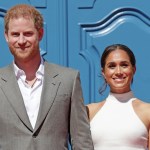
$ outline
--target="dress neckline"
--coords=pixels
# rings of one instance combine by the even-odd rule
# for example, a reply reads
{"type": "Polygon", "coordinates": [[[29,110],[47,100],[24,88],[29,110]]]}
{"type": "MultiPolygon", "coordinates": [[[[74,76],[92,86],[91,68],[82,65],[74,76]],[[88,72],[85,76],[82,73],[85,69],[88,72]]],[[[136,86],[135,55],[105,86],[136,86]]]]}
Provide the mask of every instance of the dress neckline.
{"type": "Polygon", "coordinates": [[[114,93],[110,92],[107,99],[110,100],[108,99],[116,100],[123,103],[130,101],[131,99],[135,99],[134,95],[132,91],[128,91],[130,92],[120,94],[116,93],[114,93]]]}

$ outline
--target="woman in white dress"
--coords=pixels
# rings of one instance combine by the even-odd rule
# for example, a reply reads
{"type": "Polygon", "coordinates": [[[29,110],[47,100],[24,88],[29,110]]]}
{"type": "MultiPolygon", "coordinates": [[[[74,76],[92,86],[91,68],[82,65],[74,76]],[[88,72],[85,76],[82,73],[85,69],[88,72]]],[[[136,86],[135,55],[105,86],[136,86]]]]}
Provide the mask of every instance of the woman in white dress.
{"type": "MultiPolygon", "coordinates": [[[[106,83],[110,88],[110,92],[106,100],[102,101],[98,103],[94,103],[87,105],[88,110],[92,136],[95,150],[145,150],[150,149],[148,145],[150,145],[149,139],[150,119],[150,104],[144,102],[135,97],[131,89],[131,85],[136,69],[136,62],[135,57],[133,53],[127,46],[119,44],[114,44],[116,45],[111,45],[106,48],[103,53],[101,58],[101,62],[102,74],[106,83]]],[[[103,92],[106,89],[102,88],[99,92],[103,92]]]]}

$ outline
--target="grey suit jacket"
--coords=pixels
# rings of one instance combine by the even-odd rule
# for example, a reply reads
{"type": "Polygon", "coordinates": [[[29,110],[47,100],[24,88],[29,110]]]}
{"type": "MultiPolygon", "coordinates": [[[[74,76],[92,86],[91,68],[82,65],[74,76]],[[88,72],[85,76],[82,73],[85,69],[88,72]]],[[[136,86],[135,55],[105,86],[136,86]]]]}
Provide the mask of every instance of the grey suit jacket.
{"type": "Polygon", "coordinates": [[[78,71],[71,69],[52,64],[45,63],[45,70],[44,81],[39,112],[36,124],[34,130],[31,125],[24,105],[23,98],[20,91],[15,75],[12,64],[7,67],[0,69],[0,150],[68,150],[67,141],[68,135],[71,139],[72,149],[77,150],[93,150],[93,145],[91,137],[90,128],[88,121],[85,107],[83,101],[79,75],[78,71]]]}

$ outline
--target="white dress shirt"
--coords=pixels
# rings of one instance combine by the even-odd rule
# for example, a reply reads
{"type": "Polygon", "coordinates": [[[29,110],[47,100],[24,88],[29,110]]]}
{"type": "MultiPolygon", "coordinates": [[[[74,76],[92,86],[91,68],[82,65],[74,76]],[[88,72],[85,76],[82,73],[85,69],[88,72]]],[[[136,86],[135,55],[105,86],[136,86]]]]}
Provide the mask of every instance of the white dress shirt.
{"type": "Polygon", "coordinates": [[[16,76],[21,93],[23,98],[26,110],[31,124],[34,129],[36,122],[39,110],[41,95],[43,85],[44,71],[44,62],[42,58],[41,59],[41,63],[36,73],[36,78],[35,82],[31,88],[31,86],[27,84],[26,80],[26,76],[24,71],[18,68],[16,64],[14,62],[14,68],[16,76]]]}

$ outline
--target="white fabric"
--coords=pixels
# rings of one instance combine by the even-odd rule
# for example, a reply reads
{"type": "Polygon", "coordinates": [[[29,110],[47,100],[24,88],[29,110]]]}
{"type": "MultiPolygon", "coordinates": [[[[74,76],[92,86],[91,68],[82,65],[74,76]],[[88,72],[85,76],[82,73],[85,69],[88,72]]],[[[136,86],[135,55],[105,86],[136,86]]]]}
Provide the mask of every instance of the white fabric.
{"type": "Polygon", "coordinates": [[[91,132],[93,140],[95,150],[146,150],[147,148],[148,136],[148,132],[146,127],[137,115],[134,110],[132,105],[132,101],[135,100],[135,99],[132,92],[127,92],[129,93],[122,94],[118,94],[110,93],[104,105],[103,106],[97,113],[91,121],[90,123],[91,127],[91,132]]]}
{"type": "Polygon", "coordinates": [[[36,76],[37,79],[35,83],[32,88],[25,82],[26,78],[25,72],[17,67],[14,63],[14,66],[15,72],[20,90],[22,94],[26,110],[31,124],[34,129],[36,122],[38,114],[40,103],[41,95],[43,84],[44,70],[44,66],[43,59],[40,60],[42,60],[38,70],[37,69],[36,76]]]}

